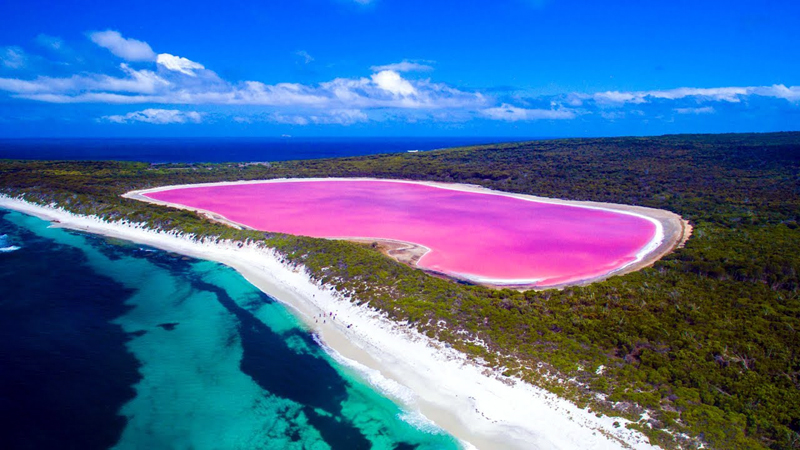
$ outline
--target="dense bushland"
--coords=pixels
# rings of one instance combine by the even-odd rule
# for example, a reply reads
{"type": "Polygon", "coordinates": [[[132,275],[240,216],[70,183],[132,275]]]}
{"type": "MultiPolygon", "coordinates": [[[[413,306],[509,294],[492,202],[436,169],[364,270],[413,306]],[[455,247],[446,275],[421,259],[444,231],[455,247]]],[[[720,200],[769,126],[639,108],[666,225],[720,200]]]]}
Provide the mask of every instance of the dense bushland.
{"type": "Polygon", "coordinates": [[[188,164],[152,165],[143,163],[0,161],[0,191],[42,203],[55,202],[73,211],[149,223],[153,226],[227,238],[261,240],[281,250],[289,261],[305,264],[316,278],[401,320],[408,320],[422,331],[514,375],[568,397],[600,413],[619,415],[638,421],[641,410],[650,410],[650,419],[633,424],[662,446],[693,445],[680,432],[707,443],[711,448],[800,448],[800,299],[798,293],[800,253],[800,133],[779,133],[561,140],[493,145],[417,153],[264,164],[188,164]],[[126,190],[169,184],[225,180],[312,176],[362,176],[464,182],[507,191],[563,198],[644,205],[674,211],[693,223],[694,235],[687,244],[652,267],[587,286],[554,290],[519,292],[459,284],[435,278],[392,261],[366,245],[231,229],[185,212],[119,198],[126,190]],[[575,380],[564,383],[549,375],[575,380]]]}

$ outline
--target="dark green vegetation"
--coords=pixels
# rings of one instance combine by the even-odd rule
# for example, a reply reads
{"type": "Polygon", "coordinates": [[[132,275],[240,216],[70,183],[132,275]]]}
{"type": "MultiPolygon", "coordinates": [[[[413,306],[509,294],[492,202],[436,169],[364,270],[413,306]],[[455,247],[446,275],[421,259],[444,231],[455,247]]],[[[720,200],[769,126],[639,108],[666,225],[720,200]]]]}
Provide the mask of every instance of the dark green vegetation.
{"type": "Polygon", "coordinates": [[[151,226],[229,238],[262,240],[282,251],[290,262],[305,264],[318,279],[401,320],[412,320],[420,330],[520,377],[565,396],[600,413],[623,415],[636,421],[643,408],[651,410],[651,419],[634,424],[662,446],[693,445],[691,440],[674,437],[682,432],[717,449],[800,448],[800,279],[800,132],[758,135],[674,136],[651,138],[579,139],[476,147],[420,153],[254,165],[159,165],[107,162],[0,162],[1,192],[44,204],[53,201],[75,212],[99,214],[107,218],[148,222],[151,226]],[[126,190],[168,184],[224,180],[312,176],[366,176],[464,182],[501,190],[562,198],[645,205],[675,211],[694,224],[694,234],[688,244],[649,268],[585,287],[524,293],[457,284],[429,276],[388,259],[368,247],[351,243],[236,230],[208,222],[196,215],[120,198],[126,190]],[[546,374],[575,379],[575,383],[557,383],[546,374]],[[474,344],[477,337],[486,347],[474,344]]]}

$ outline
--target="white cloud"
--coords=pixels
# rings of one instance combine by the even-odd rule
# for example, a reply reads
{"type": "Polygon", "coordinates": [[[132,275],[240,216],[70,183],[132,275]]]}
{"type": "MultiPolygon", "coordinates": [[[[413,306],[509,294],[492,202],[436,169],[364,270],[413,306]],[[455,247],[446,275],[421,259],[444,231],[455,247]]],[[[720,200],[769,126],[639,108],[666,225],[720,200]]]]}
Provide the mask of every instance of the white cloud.
{"type": "Polygon", "coordinates": [[[310,119],[315,123],[337,124],[344,125],[348,125],[361,122],[368,122],[368,116],[362,111],[355,109],[342,109],[340,110],[330,110],[327,115],[319,116],[311,116],[310,119]]]}
{"type": "MultiPolygon", "coordinates": [[[[6,91],[19,98],[55,103],[103,103],[132,104],[137,103],[180,104],[255,105],[275,107],[344,111],[383,108],[408,109],[474,109],[487,106],[491,100],[478,93],[466,92],[426,80],[406,80],[395,72],[387,71],[376,74],[371,78],[340,78],[315,85],[292,83],[280,83],[271,85],[256,81],[247,81],[235,84],[228,83],[209,70],[198,71],[194,77],[185,76],[183,71],[165,70],[157,73],[148,69],[135,70],[122,63],[120,69],[124,76],[113,76],[98,74],[85,74],[62,78],[42,77],[31,79],[0,78],[0,91],[6,91]]],[[[192,71],[185,64],[176,68],[192,71]]],[[[162,63],[158,67],[166,68],[162,63]]]]}
{"type": "Polygon", "coordinates": [[[605,119],[613,121],[615,120],[624,119],[626,116],[625,112],[615,111],[601,111],[599,115],[605,119]]]}
{"type": "Polygon", "coordinates": [[[575,107],[582,106],[585,99],[589,98],[589,96],[584,94],[576,93],[571,93],[566,95],[565,99],[565,103],[571,106],[575,107]]]}
{"type": "Polygon", "coordinates": [[[787,87],[781,84],[772,86],[698,88],[684,87],[665,90],[633,91],[611,91],[601,92],[589,95],[583,94],[573,94],[571,98],[584,99],[590,98],[602,105],[619,105],[627,103],[638,104],[650,102],[654,99],[675,100],[687,98],[693,98],[699,101],[717,101],[733,103],[738,103],[744,97],[753,95],[776,98],[781,98],[791,101],[800,101],[800,86],[787,87]]]}
{"type": "Polygon", "coordinates": [[[571,119],[577,116],[573,110],[560,108],[561,109],[529,109],[516,107],[512,105],[504,103],[501,106],[483,109],[482,114],[491,119],[513,122],[522,121],[556,119],[571,119]]]}
{"type": "Polygon", "coordinates": [[[128,77],[121,78],[98,74],[82,75],[75,75],[65,78],[38,77],[32,80],[24,80],[8,78],[0,78],[0,89],[14,93],[26,95],[59,94],[67,97],[85,94],[89,91],[101,91],[124,92],[140,94],[153,94],[171,84],[150,70],[135,70],[123,63],[119,67],[128,77]]]}
{"type": "MultiPolygon", "coordinates": [[[[489,99],[476,92],[466,92],[426,80],[407,80],[394,70],[382,70],[368,77],[354,78],[340,78],[314,85],[291,83],[266,84],[258,81],[229,82],[222,79],[199,63],[185,58],[166,53],[156,55],[146,43],[132,39],[126,39],[118,31],[90,32],[90,38],[116,55],[131,60],[153,61],[157,71],[146,69],[136,70],[124,64],[119,65],[123,76],[83,73],[61,78],[41,76],[32,79],[12,78],[0,78],[0,91],[4,90],[19,98],[55,103],[105,103],[128,104],[143,103],[166,104],[208,104],[253,105],[294,108],[310,108],[345,111],[379,108],[420,109],[476,108],[486,106],[489,99]]],[[[410,70],[415,63],[404,61],[402,70],[410,70]]],[[[362,120],[361,115],[342,120],[340,113],[338,121],[362,120]]],[[[320,123],[329,119],[330,114],[317,116],[320,123]]],[[[303,51],[297,53],[306,60],[312,57],[303,51]]],[[[49,38],[42,38],[43,43],[50,42],[49,38]]]]}
{"type": "Polygon", "coordinates": [[[748,88],[732,87],[710,88],[690,88],[685,87],[676,89],[648,91],[646,95],[654,98],[674,100],[689,97],[698,97],[702,99],[715,101],[740,102],[740,96],[750,95],[748,88]]]}
{"type": "Polygon", "coordinates": [[[255,81],[246,81],[241,86],[233,87],[227,92],[223,94],[222,103],[237,104],[246,104],[276,106],[314,106],[323,107],[331,103],[330,98],[324,92],[309,86],[295,83],[281,83],[270,85],[255,81]]]}
{"type": "MultiPolygon", "coordinates": [[[[565,120],[592,113],[610,120],[621,120],[645,113],[631,105],[653,103],[652,107],[678,114],[706,114],[715,112],[706,102],[743,103],[750,96],[780,99],[800,104],[800,86],[771,85],[766,86],[701,88],[685,87],[673,89],[637,91],[612,91],[539,96],[535,98],[465,91],[444,84],[409,76],[407,72],[432,70],[426,61],[404,61],[370,68],[374,71],[363,77],[339,78],[316,84],[284,83],[267,84],[256,80],[237,82],[226,81],[200,63],[168,53],[155,54],[147,43],[124,37],[114,30],[89,34],[92,40],[121,58],[139,62],[134,68],[125,63],[119,65],[118,73],[78,73],[63,77],[0,77],[0,89],[14,97],[52,103],[90,103],[172,105],[248,105],[264,107],[259,111],[263,119],[300,125],[325,124],[349,125],[370,120],[467,120],[478,117],[504,121],[565,120]]],[[[107,116],[108,121],[163,123],[200,121],[202,116],[171,109],[146,109],[125,115],[107,116]]],[[[17,47],[0,47],[0,66],[12,67],[27,56],[17,47]]],[[[48,48],[68,50],[60,39],[40,34],[36,41],[48,48]]],[[[303,50],[294,53],[303,62],[311,62],[313,57],[303,50]]],[[[245,118],[254,111],[236,113],[245,118]]]]}
{"type": "Polygon", "coordinates": [[[397,72],[428,71],[433,70],[433,67],[429,65],[407,60],[400,61],[402,62],[384,65],[372,66],[371,70],[375,72],[385,71],[387,70],[397,72]]]}
{"type": "Polygon", "coordinates": [[[24,67],[27,59],[24,52],[21,48],[14,46],[8,47],[0,47],[0,65],[13,69],[18,69],[24,67]]]}
{"type": "Polygon", "coordinates": [[[49,103],[60,103],[64,104],[73,103],[96,103],[119,104],[136,104],[153,102],[157,97],[146,95],[129,95],[101,92],[103,93],[87,93],[76,95],[55,94],[47,93],[25,94],[20,94],[15,97],[19,98],[44,102],[49,103]]]}
{"type": "Polygon", "coordinates": [[[394,73],[378,73],[369,78],[350,79],[340,78],[320,84],[320,90],[334,97],[337,102],[349,108],[385,108],[418,109],[466,108],[471,108],[485,105],[487,100],[482,94],[461,91],[439,83],[433,83],[427,80],[407,80],[394,73]]]}
{"type": "Polygon", "coordinates": [[[315,60],[314,59],[307,51],[303,50],[295,51],[295,55],[299,57],[305,64],[308,64],[315,60]]]}
{"type": "Polygon", "coordinates": [[[792,102],[796,102],[800,101],[800,86],[785,87],[785,85],[781,84],[777,85],[749,88],[753,94],[758,95],[784,99],[792,102]]]}
{"type": "Polygon", "coordinates": [[[159,109],[151,109],[153,108],[128,113],[124,115],[113,115],[101,117],[102,119],[108,121],[116,123],[124,123],[141,122],[153,124],[169,124],[198,123],[202,122],[202,114],[195,111],[186,112],[177,110],[159,109]]]}
{"type": "Polygon", "coordinates": [[[416,91],[409,81],[402,78],[397,72],[390,70],[383,70],[371,76],[372,80],[378,87],[395,95],[408,96],[416,94],[416,91]]]}
{"type": "Polygon", "coordinates": [[[156,59],[156,55],[151,48],[146,42],[124,38],[118,31],[108,30],[107,31],[93,32],[89,34],[89,38],[96,44],[109,50],[112,54],[129,61],[152,61],[156,59]]]}
{"type": "Polygon", "coordinates": [[[202,70],[206,68],[203,65],[190,60],[186,58],[172,55],[166,53],[158,54],[156,60],[157,64],[169,70],[179,72],[192,77],[196,76],[195,70],[202,70]]]}
{"type": "Polygon", "coordinates": [[[598,103],[604,104],[607,103],[643,103],[645,102],[643,93],[631,92],[609,91],[606,92],[596,93],[591,97],[598,103]]]}
{"type": "Polygon", "coordinates": [[[369,120],[367,114],[362,111],[355,109],[343,109],[339,110],[333,110],[327,111],[323,114],[285,114],[275,113],[270,116],[270,121],[286,124],[294,125],[325,124],[350,125],[357,123],[366,122],[369,120]]]}
{"type": "Polygon", "coordinates": [[[712,114],[716,112],[714,108],[710,106],[705,107],[687,108],[674,108],[674,111],[679,114],[692,114],[696,115],[703,114],[712,114]]]}
{"type": "Polygon", "coordinates": [[[311,122],[305,116],[299,115],[287,115],[279,113],[274,113],[270,116],[270,120],[277,123],[293,125],[300,125],[302,126],[307,125],[311,122]]]}

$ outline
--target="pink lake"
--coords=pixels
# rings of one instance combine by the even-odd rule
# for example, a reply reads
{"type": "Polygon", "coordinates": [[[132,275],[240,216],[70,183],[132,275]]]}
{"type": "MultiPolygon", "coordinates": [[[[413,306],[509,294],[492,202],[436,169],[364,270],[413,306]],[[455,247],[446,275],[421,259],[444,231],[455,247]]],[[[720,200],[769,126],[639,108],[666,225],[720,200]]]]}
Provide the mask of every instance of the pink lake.
{"type": "Polygon", "coordinates": [[[605,210],[539,202],[502,195],[464,191],[410,182],[363,180],[311,180],[177,188],[144,194],[152,199],[216,213],[232,221],[260,230],[327,238],[381,238],[415,243],[431,249],[416,263],[419,267],[455,276],[498,284],[531,284],[546,286],[579,281],[605,275],[634,261],[656,236],[657,227],[654,222],[640,216],[605,210]]]}

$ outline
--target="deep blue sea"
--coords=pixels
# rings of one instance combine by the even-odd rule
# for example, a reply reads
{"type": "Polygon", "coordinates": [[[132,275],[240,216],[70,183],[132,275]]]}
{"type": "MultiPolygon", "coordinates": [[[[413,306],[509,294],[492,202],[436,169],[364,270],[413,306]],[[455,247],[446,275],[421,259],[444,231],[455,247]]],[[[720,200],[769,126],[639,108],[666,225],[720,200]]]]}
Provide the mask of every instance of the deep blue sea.
{"type": "Polygon", "coordinates": [[[279,161],[301,159],[310,159],[404,152],[411,150],[429,150],[442,148],[531,139],[518,139],[483,137],[420,137],[398,138],[389,137],[339,138],[294,138],[125,138],[103,139],[0,139],[0,159],[98,160],[117,160],[142,161],[155,163],[190,162],[279,161]]]}
{"type": "Polygon", "coordinates": [[[399,404],[364,382],[358,374],[337,362],[319,346],[310,332],[284,306],[259,291],[233,270],[219,264],[184,257],[131,243],[49,227],[48,221],[0,209],[0,442],[1,449],[351,449],[446,449],[459,447],[453,438],[409,413],[399,404]]]}

